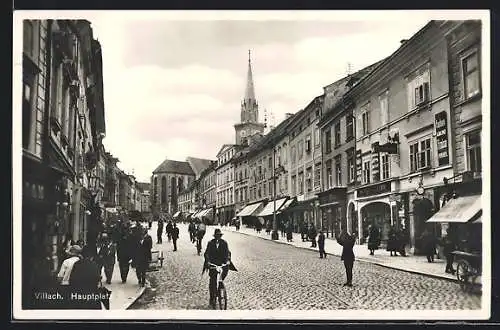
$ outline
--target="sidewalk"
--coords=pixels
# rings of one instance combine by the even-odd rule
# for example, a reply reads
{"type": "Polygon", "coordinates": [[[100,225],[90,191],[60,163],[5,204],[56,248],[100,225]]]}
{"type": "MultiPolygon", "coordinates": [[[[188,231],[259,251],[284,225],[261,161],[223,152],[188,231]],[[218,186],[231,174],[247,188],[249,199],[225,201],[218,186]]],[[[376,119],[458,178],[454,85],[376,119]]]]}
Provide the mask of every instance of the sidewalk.
{"type": "Polygon", "coordinates": [[[130,267],[126,283],[122,283],[121,279],[119,266],[116,260],[111,284],[106,284],[105,282],[106,278],[103,270],[102,277],[103,285],[107,288],[112,291],[110,299],[110,310],[125,310],[129,308],[145,291],[145,287],[139,287],[138,282],[134,268],[130,267]]]}
{"type": "MultiPolygon", "coordinates": [[[[419,256],[409,255],[406,257],[399,256],[393,257],[384,249],[376,250],[374,256],[370,255],[366,245],[354,245],[354,253],[357,260],[367,262],[378,265],[399,270],[448,280],[457,281],[456,276],[444,272],[446,263],[444,259],[435,259],[435,263],[429,263],[424,256],[419,256]]],[[[286,244],[301,248],[318,251],[318,248],[311,248],[311,242],[302,242],[299,233],[293,233],[293,242],[287,242],[285,238],[280,236],[279,240],[274,242],[282,244],[286,244]]],[[[252,228],[248,228],[241,226],[239,232],[233,227],[221,227],[222,230],[227,231],[238,232],[242,234],[252,236],[259,237],[263,239],[271,240],[271,235],[267,235],[264,230],[259,234],[252,228]]],[[[328,255],[333,255],[340,256],[342,251],[342,246],[331,238],[327,238],[325,242],[325,249],[328,255]]]]}

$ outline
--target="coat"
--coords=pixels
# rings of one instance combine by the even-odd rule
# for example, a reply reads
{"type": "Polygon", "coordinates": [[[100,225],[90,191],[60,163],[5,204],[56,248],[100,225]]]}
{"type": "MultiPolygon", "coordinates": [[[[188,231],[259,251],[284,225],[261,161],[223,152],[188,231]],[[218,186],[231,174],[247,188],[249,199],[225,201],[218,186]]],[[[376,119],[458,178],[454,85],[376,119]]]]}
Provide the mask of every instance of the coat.
{"type": "MultiPolygon", "coordinates": [[[[69,282],[70,291],[67,293],[72,294],[76,293],[84,295],[86,294],[99,293],[99,288],[98,288],[101,278],[98,267],[92,260],[85,258],[77,261],[73,267],[69,282]]],[[[101,309],[101,300],[87,299],[89,300],[79,299],[74,299],[70,301],[72,309],[101,309]]]]}
{"type": "Polygon", "coordinates": [[[373,226],[370,230],[368,240],[368,249],[373,250],[375,250],[379,248],[380,242],[380,232],[378,228],[374,227],[373,226]]]}
{"type": "Polygon", "coordinates": [[[338,243],[343,246],[343,248],[341,256],[341,260],[348,261],[353,261],[355,260],[355,256],[353,251],[353,247],[355,243],[355,237],[347,234],[343,235],[339,236],[341,237],[336,237],[338,243]]]}
{"type": "Polygon", "coordinates": [[[166,229],[165,229],[167,234],[172,232],[173,226],[171,222],[168,222],[167,226],[166,224],[166,229]]]}
{"type": "Polygon", "coordinates": [[[171,232],[172,238],[172,239],[176,239],[175,240],[179,238],[179,228],[177,227],[173,227],[171,232]]]}
{"type": "Polygon", "coordinates": [[[231,252],[230,252],[226,241],[222,239],[219,239],[219,246],[217,249],[216,243],[216,239],[211,239],[207,244],[204,255],[204,259],[205,259],[204,263],[203,272],[210,267],[208,265],[209,262],[217,265],[221,265],[225,263],[230,262],[229,266],[229,270],[237,271],[237,270],[231,261],[231,252]]]}
{"type": "Polygon", "coordinates": [[[112,265],[115,263],[116,255],[116,248],[115,246],[112,242],[110,245],[106,244],[102,246],[97,256],[97,261],[99,265],[112,265]]]}
{"type": "Polygon", "coordinates": [[[147,268],[151,260],[152,239],[150,235],[146,235],[142,240],[142,243],[141,241],[137,242],[135,254],[135,257],[133,261],[135,267],[146,268],[147,268]]]}
{"type": "Polygon", "coordinates": [[[320,248],[324,248],[325,242],[325,236],[322,232],[321,235],[320,233],[317,240],[318,244],[318,245],[320,248]]]}
{"type": "Polygon", "coordinates": [[[421,236],[422,250],[425,255],[432,255],[436,253],[436,240],[433,234],[429,232],[425,233],[421,236]]]}

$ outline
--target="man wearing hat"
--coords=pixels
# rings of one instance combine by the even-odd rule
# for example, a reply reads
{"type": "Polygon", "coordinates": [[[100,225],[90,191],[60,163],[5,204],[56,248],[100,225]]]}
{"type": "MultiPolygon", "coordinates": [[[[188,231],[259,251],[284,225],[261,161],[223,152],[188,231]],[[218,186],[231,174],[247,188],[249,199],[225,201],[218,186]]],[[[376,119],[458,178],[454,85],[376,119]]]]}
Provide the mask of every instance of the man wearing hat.
{"type": "Polygon", "coordinates": [[[108,237],[107,233],[102,233],[102,245],[98,251],[97,260],[98,265],[99,269],[99,273],[100,275],[103,267],[106,277],[106,283],[111,285],[111,281],[113,273],[116,257],[116,248],[112,240],[108,237]]]}
{"type": "Polygon", "coordinates": [[[75,263],[80,260],[81,256],[82,248],[78,245],[72,245],[66,252],[69,257],[63,261],[59,272],[57,277],[61,285],[69,285],[69,281],[72,270],[75,263]]]}
{"type": "MultiPolygon", "coordinates": [[[[204,266],[204,270],[209,268],[208,263],[218,265],[227,264],[223,268],[221,276],[223,281],[227,275],[231,257],[227,242],[220,237],[222,237],[222,233],[220,229],[216,228],[213,235],[215,238],[208,242],[204,255],[205,261],[204,266]]],[[[217,288],[217,271],[210,267],[209,272],[210,281],[209,279],[210,306],[213,308],[215,307],[215,300],[217,288]]]]}

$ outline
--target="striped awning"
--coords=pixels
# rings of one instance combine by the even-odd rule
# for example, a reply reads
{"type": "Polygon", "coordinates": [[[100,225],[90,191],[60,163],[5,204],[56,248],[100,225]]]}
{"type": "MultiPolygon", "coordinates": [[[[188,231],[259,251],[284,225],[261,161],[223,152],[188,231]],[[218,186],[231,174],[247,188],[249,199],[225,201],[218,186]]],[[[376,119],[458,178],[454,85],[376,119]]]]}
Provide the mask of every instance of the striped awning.
{"type": "Polygon", "coordinates": [[[288,200],[283,204],[283,206],[276,212],[279,213],[280,213],[288,208],[294,201],[294,199],[292,198],[288,200]]]}
{"type": "Polygon", "coordinates": [[[279,199],[274,202],[274,200],[267,203],[267,204],[264,208],[257,216],[261,217],[266,216],[272,215],[274,212],[274,210],[278,211],[283,205],[286,201],[286,198],[281,198],[283,199],[279,199]],[[274,205],[276,205],[276,208],[274,208],[274,205]]]}
{"type": "Polygon", "coordinates": [[[181,211],[177,211],[173,216],[173,218],[174,218],[178,217],[181,213],[181,211]]]}
{"type": "Polygon", "coordinates": [[[236,214],[237,217],[244,216],[250,216],[260,208],[263,204],[263,202],[258,202],[260,203],[256,203],[245,206],[238,214],[236,214]]]}
{"type": "Polygon", "coordinates": [[[465,196],[454,199],[449,200],[441,209],[430,218],[427,222],[442,223],[465,223],[471,220],[476,216],[482,211],[481,199],[481,195],[475,195],[471,196],[465,196]]]}

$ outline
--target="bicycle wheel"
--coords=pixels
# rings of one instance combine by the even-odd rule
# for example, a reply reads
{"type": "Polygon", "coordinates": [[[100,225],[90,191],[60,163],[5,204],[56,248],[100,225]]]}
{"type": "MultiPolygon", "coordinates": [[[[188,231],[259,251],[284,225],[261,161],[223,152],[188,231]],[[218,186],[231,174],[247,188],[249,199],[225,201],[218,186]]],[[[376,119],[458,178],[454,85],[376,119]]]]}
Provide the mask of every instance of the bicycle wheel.
{"type": "Polygon", "coordinates": [[[467,291],[469,287],[470,266],[469,263],[465,260],[460,260],[457,265],[456,273],[457,275],[457,280],[458,280],[463,291],[467,291]]]}
{"type": "Polygon", "coordinates": [[[226,310],[227,308],[227,293],[225,287],[223,283],[220,283],[218,290],[217,298],[219,303],[219,309],[222,310],[226,310]]]}

